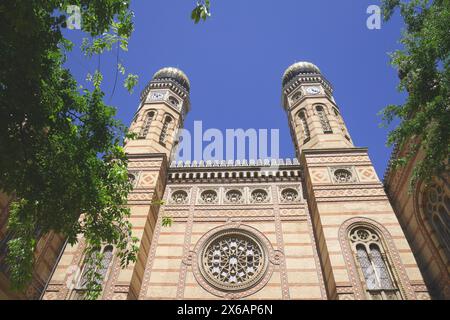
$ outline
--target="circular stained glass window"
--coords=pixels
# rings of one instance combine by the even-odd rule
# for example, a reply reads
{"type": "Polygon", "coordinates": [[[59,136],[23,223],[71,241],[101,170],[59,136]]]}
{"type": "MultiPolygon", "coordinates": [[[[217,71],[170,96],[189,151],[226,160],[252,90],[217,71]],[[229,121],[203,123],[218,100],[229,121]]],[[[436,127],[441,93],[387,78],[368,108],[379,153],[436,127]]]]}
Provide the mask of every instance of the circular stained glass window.
{"type": "Polygon", "coordinates": [[[249,232],[242,230],[233,229],[220,232],[212,236],[205,244],[199,258],[200,270],[205,279],[212,285],[220,290],[237,291],[248,289],[258,283],[264,275],[267,269],[268,261],[266,251],[263,245],[249,232]]]}

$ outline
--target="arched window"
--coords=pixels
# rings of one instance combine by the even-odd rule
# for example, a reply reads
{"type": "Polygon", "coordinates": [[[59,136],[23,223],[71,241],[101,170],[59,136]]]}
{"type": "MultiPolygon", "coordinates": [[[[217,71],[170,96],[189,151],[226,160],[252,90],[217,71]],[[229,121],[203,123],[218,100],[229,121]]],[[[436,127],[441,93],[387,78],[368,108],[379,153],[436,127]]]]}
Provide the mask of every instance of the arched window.
{"type": "Polygon", "coordinates": [[[354,252],[356,263],[365,281],[365,289],[369,298],[375,300],[397,300],[402,298],[395,281],[392,271],[389,266],[387,255],[384,250],[382,242],[378,234],[373,230],[364,226],[359,226],[352,229],[349,234],[351,245],[354,252]]]}
{"type": "Polygon", "coordinates": [[[424,189],[423,204],[423,209],[424,217],[429,220],[429,223],[436,236],[434,240],[437,246],[442,247],[448,261],[450,258],[450,189],[448,183],[446,183],[445,179],[434,179],[432,183],[424,189]]]}
{"type": "Polygon", "coordinates": [[[151,111],[146,114],[143,126],[142,127],[138,137],[140,139],[145,139],[148,133],[152,122],[155,116],[155,112],[153,111],[151,111]]]}
{"type": "Polygon", "coordinates": [[[159,142],[162,144],[164,144],[166,141],[168,135],[168,131],[170,124],[172,121],[172,119],[168,116],[167,116],[163,124],[163,126],[162,128],[159,142]]]}
{"type": "Polygon", "coordinates": [[[103,254],[101,264],[98,270],[98,272],[102,279],[105,280],[107,272],[112,260],[113,256],[113,246],[109,245],[103,249],[103,254]]]}
{"type": "Polygon", "coordinates": [[[299,118],[301,123],[302,129],[303,130],[304,140],[306,141],[310,139],[310,132],[307,121],[306,115],[304,110],[303,110],[299,112],[299,118]]]}
{"type": "Polygon", "coordinates": [[[320,122],[324,133],[332,133],[332,130],[327,116],[323,107],[324,106],[316,106],[316,110],[319,117],[320,122]]]}
{"type": "Polygon", "coordinates": [[[89,271],[94,272],[99,276],[97,283],[101,286],[106,279],[107,272],[112,261],[113,255],[113,245],[106,245],[103,249],[100,263],[97,263],[99,255],[100,249],[99,249],[93,253],[93,259],[89,259],[85,264],[80,278],[76,287],[73,291],[72,300],[84,300],[88,282],[89,278],[89,271]],[[95,266],[92,268],[93,264],[95,266]]]}

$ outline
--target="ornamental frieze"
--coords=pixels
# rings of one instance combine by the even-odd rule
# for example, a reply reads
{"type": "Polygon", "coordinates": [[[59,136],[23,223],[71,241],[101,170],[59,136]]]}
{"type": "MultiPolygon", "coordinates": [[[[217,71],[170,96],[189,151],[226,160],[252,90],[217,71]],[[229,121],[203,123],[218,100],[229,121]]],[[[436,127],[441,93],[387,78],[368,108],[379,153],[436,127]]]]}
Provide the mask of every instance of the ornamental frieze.
{"type": "Polygon", "coordinates": [[[316,197],[343,197],[366,196],[385,196],[385,191],[381,188],[360,188],[358,189],[347,189],[335,190],[337,189],[329,190],[315,190],[315,193],[316,197]]]}
{"type": "Polygon", "coordinates": [[[333,156],[315,157],[307,158],[308,165],[312,164],[331,163],[357,163],[366,162],[370,163],[370,158],[366,155],[362,155],[358,156],[333,156]]]}
{"type": "Polygon", "coordinates": [[[133,161],[130,161],[128,164],[128,168],[158,168],[158,170],[161,166],[161,161],[141,161],[137,162],[133,161]]]}

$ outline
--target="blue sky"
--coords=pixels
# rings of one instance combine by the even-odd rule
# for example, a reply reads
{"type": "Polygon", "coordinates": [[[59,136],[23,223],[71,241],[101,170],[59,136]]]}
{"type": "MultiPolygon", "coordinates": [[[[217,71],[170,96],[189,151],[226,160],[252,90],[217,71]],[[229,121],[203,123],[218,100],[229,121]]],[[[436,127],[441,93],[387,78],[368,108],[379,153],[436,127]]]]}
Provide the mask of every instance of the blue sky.
{"type": "MultiPolygon", "coordinates": [[[[139,85],[131,96],[122,86],[121,78],[113,95],[111,96],[115,75],[115,53],[102,56],[100,65],[105,77],[103,88],[106,94],[106,101],[118,108],[118,116],[125,124],[129,124],[139,102],[139,93],[157,70],[165,66],[173,66],[182,69],[190,78],[192,109],[185,120],[185,128],[192,130],[194,121],[203,120],[203,129],[216,128],[223,130],[230,128],[280,129],[280,157],[291,158],[295,156],[286,116],[281,106],[281,78],[285,69],[294,62],[306,60],[315,63],[334,87],[334,95],[356,146],[367,147],[378,174],[382,177],[391,152],[385,145],[387,131],[379,127],[381,119],[377,114],[385,105],[404,102],[404,95],[396,90],[398,79],[395,70],[390,66],[388,53],[398,48],[403,23],[397,14],[389,23],[382,23],[382,30],[370,30],[366,27],[367,7],[372,4],[379,5],[381,0],[316,0],[312,1],[292,0],[267,1],[263,0],[212,0],[212,16],[207,22],[196,25],[190,20],[190,12],[195,4],[192,0],[153,0],[149,1],[132,1],[132,8],[135,12],[135,31],[132,36],[128,52],[119,56],[128,71],[139,75],[139,85]]],[[[68,66],[79,81],[85,79],[87,72],[93,72],[99,61],[90,61],[82,56],[78,50],[74,50],[69,56],[68,66]]],[[[68,38],[79,44],[83,35],[78,30],[66,32],[68,38]]]]}

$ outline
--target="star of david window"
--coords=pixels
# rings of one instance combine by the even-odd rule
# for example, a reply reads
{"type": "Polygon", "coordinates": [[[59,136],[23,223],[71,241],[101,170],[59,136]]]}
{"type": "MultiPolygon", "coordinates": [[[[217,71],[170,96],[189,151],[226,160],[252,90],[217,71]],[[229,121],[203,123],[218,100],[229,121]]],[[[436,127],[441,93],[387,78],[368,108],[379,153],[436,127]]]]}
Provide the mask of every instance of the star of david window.
{"type": "Polygon", "coordinates": [[[252,192],[251,195],[253,202],[258,203],[263,203],[267,201],[268,199],[268,195],[266,191],[258,189],[252,192]]]}
{"type": "Polygon", "coordinates": [[[231,190],[226,193],[226,200],[231,203],[236,203],[240,202],[242,197],[242,193],[240,191],[236,190],[231,190]]]}
{"type": "Polygon", "coordinates": [[[181,190],[174,192],[171,197],[173,202],[173,203],[178,204],[183,204],[187,202],[188,195],[187,192],[183,191],[184,190],[181,190]]]}
{"type": "Polygon", "coordinates": [[[289,188],[288,189],[284,189],[281,193],[281,197],[283,202],[292,202],[296,201],[298,197],[298,193],[296,190],[289,188]]]}
{"type": "Polygon", "coordinates": [[[345,169],[336,169],[334,172],[334,179],[336,183],[349,183],[354,181],[353,175],[352,174],[349,170],[345,169]]]}
{"type": "Polygon", "coordinates": [[[215,191],[211,190],[208,190],[201,193],[201,198],[203,202],[208,204],[211,203],[216,203],[217,201],[217,194],[215,191]]]}
{"type": "Polygon", "coordinates": [[[220,232],[212,236],[206,243],[201,253],[199,264],[202,275],[211,285],[220,290],[231,291],[235,291],[246,290],[259,282],[264,275],[268,264],[266,251],[258,239],[248,232],[240,230],[232,229],[220,232]]]}

